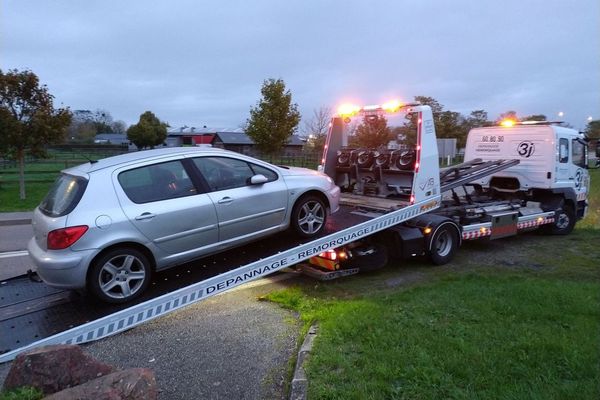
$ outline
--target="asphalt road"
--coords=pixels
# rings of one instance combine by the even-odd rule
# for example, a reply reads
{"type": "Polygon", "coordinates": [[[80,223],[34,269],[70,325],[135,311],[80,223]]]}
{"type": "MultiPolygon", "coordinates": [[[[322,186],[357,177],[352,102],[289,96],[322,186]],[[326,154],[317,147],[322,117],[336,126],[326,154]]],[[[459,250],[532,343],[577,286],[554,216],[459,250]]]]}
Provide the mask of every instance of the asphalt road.
{"type": "MultiPolygon", "coordinates": [[[[296,315],[268,302],[259,301],[258,297],[272,290],[291,284],[298,277],[289,280],[273,282],[270,278],[251,283],[241,288],[203,301],[120,334],[89,344],[84,345],[84,349],[99,359],[121,368],[138,367],[148,367],[155,371],[162,399],[284,399],[285,386],[290,378],[289,361],[296,353],[300,324],[296,315]]],[[[9,252],[24,250],[27,242],[32,235],[31,227],[27,225],[0,226],[0,280],[25,273],[32,266],[27,255],[15,255],[9,252]]],[[[0,364],[0,382],[4,381],[11,363],[0,364]]]]}
{"type": "Polygon", "coordinates": [[[0,225],[0,281],[8,279],[16,276],[25,274],[28,269],[35,269],[29,257],[25,252],[29,240],[33,235],[33,231],[31,225],[0,225]]]}

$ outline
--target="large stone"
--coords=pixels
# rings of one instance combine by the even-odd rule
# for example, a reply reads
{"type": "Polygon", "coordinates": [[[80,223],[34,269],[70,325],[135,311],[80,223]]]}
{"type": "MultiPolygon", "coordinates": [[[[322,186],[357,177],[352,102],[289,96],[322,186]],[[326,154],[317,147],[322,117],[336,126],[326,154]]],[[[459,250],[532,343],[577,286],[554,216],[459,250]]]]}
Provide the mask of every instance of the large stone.
{"type": "Polygon", "coordinates": [[[13,363],[4,383],[4,389],[12,389],[26,385],[36,387],[45,394],[54,393],[70,387],[76,386],[86,382],[114,372],[115,368],[107,364],[103,363],[84,353],[78,345],[50,345],[33,349],[17,356],[13,363]]]}
{"type": "Polygon", "coordinates": [[[78,386],[66,389],[48,396],[43,400],[80,400],[84,399],[105,400],[152,400],[157,399],[157,386],[155,376],[152,370],[144,368],[134,368],[113,373],[93,380],[78,386]]]}

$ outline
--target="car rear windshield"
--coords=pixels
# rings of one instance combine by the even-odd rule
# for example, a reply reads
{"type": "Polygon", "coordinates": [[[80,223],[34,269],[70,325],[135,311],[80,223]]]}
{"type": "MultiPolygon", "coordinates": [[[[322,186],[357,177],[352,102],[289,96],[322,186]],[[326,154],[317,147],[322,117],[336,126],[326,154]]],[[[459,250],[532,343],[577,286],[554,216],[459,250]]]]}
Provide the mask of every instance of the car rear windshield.
{"type": "Polygon", "coordinates": [[[59,217],[70,213],[78,203],[84,192],[88,181],[84,178],[66,174],[62,174],[56,181],[46,196],[39,205],[39,209],[46,215],[53,217],[59,217]]]}

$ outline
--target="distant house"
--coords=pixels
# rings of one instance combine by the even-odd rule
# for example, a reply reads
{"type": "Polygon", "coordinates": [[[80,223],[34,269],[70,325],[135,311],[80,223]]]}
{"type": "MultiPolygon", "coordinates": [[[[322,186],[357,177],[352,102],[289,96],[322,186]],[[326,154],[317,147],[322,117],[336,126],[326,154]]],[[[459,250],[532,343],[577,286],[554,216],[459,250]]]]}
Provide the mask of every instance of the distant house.
{"type": "Polygon", "coordinates": [[[135,145],[129,141],[126,134],[108,133],[100,133],[94,136],[94,144],[101,144],[120,145],[124,147],[128,147],[129,150],[134,150],[138,148],[135,145]]]}
{"type": "MultiPolygon", "coordinates": [[[[184,127],[168,132],[167,141],[167,146],[173,147],[186,145],[191,146],[205,144],[211,144],[212,146],[222,148],[244,154],[253,155],[258,153],[255,147],[254,141],[239,128],[235,129],[224,129],[184,127]]],[[[293,135],[288,144],[284,147],[283,152],[286,155],[295,155],[301,153],[304,142],[299,136],[293,135]]]]}
{"type": "Polygon", "coordinates": [[[129,141],[126,134],[108,133],[100,133],[94,136],[94,144],[115,144],[120,145],[125,144],[129,145],[129,141]]]}

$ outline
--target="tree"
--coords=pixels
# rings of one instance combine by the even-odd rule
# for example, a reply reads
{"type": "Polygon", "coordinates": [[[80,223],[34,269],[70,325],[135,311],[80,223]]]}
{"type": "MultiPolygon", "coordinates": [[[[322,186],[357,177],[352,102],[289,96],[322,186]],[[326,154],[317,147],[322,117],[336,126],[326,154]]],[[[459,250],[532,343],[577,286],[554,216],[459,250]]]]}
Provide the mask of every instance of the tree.
{"type": "Polygon", "coordinates": [[[148,147],[152,148],[163,143],[167,136],[167,130],[168,124],[161,122],[151,111],[147,111],[140,115],[139,123],[130,126],[127,130],[127,138],[132,142],[140,149],[148,147]]]}
{"type": "Polygon", "coordinates": [[[387,143],[394,138],[390,128],[387,125],[387,120],[384,116],[378,115],[365,115],[361,124],[356,128],[356,132],[350,139],[349,145],[353,147],[376,148],[383,146],[387,147],[387,143]]]}
{"type": "Polygon", "coordinates": [[[521,119],[521,121],[547,121],[547,117],[545,115],[541,114],[536,114],[532,115],[526,116],[521,119]]]}
{"type": "MultiPolygon", "coordinates": [[[[68,129],[67,137],[67,141],[83,143],[92,143],[96,135],[100,133],[119,133],[114,131],[115,123],[110,113],[106,110],[100,109],[96,109],[95,111],[85,110],[77,110],[73,111],[73,116],[71,124],[68,129]]],[[[124,129],[120,133],[125,133],[124,129]]]]}
{"type": "Polygon", "coordinates": [[[292,97],[290,91],[285,89],[285,84],[283,80],[279,79],[269,79],[264,81],[261,89],[262,99],[258,102],[256,106],[250,109],[250,116],[246,123],[246,133],[254,142],[259,150],[267,154],[273,154],[279,151],[289,140],[291,136],[297,129],[301,116],[297,109],[297,104],[292,103],[292,97]]]}
{"type": "Polygon", "coordinates": [[[513,111],[511,110],[504,113],[501,113],[497,119],[496,120],[497,123],[501,122],[502,120],[509,119],[515,121],[520,121],[520,120],[517,115],[516,111],[513,111]]]}
{"type": "Polygon", "coordinates": [[[125,134],[127,130],[127,125],[124,121],[120,120],[116,121],[115,121],[111,124],[112,132],[116,134],[125,134]]]}
{"type": "Polygon", "coordinates": [[[488,120],[488,113],[483,110],[475,110],[470,113],[469,117],[466,118],[466,122],[469,129],[480,127],[484,127],[493,125],[494,123],[488,120]]]}
{"type": "Polygon", "coordinates": [[[595,152],[596,156],[600,157],[600,120],[593,120],[588,122],[584,132],[586,137],[590,140],[589,148],[591,153],[595,152]]]}
{"type": "Polygon", "coordinates": [[[52,96],[45,85],[40,85],[39,78],[30,70],[20,71],[14,69],[6,72],[0,71],[0,134],[2,150],[16,158],[19,166],[19,191],[21,201],[26,198],[24,175],[24,160],[27,153],[41,158],[46,156],[46,146],[61,141],[71,120],[71,112],[66,108],[54,109],[52,96]]]}
{"type": "Polygon", "coordinates": [[[312,118],[304,123],[304,133],[308,138],[308,145],[311,150],[319,151],[323,149],[331,120],[332,112],[330,108],[322,106],[318,109],[313,110],[313,114],[312,118]]]}
{"type": "Polygon", "coordinates": [[[600,120],[591,120],[593,121],[589,121],[585,129],[585,133],[588,138],[595,139],[600,139],[600,120]]]}

